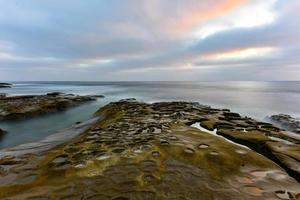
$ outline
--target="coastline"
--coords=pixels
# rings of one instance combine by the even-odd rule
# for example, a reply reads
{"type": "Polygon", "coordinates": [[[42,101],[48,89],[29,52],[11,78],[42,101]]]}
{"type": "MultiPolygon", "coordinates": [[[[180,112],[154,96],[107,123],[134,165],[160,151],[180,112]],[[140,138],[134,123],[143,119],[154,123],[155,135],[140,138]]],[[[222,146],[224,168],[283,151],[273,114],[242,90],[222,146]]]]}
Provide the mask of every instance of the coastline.
{"type": "Polygon", "coordinates": [[[274,160],[241,141],[257,142],[267,148],[287,167],[298,166],[297,161],[290,165],[291,160],[286,158],[282,159],[280,153],[292,159],[299,146],[295,145],[299,140],[289,137],[272,125],[241,116],[226,109],[216,109],[193,102],[161,102],[149,104],[130,99],[111,103],[99,109],[96,113],[97,117],[66,131],[62,136],[58,133],[39,143],[24,145],[9,151],[5,151],[0,161],[0,166],[5,166],[5,173],[0,178],[0,197],[11,197],[18,199],[52,196],[58,198],[79,198],[102,195],[111,199],[119,197],[125,198],[134,197],[140,197],[145,198],[150,195],[154,198],[161,195],[165,195],[162,183],[172,186],[171,195],[178,195],[176,191],[182,191],[187,195],[190,190],[197,191],[200,187],[207,196],[213,198],[221,197],[225,194],[231,194],[231,199],[238,194],[240,198],[266,198],[291,196],[299,198],[300,184],[274,160]],[[206,131],[191,126],[199,121],[206,131]],[[88,195],[83,192],[90,187],[96,189],[88,195]],[[224,190],[220,193],[211,185],[216,185],[224,190]],[[217,136],[206,132],[215,129],[217,136]],[[172,184],[172,179],[177,179],[176,185],[172,184]],[[278,146],[285,147],[278,153],[278,146]],[[165,170],[172,173],[166,176],[165,170]],[[149,192],[140,194],[140,190],[149,192]],[[21,194],[14,194],[17,189],[21,194]],[[195,184],[190,185],[186,179],[195,184]],[[105,185],[99,189],[98,184],[105,185]],[[230,142],[220,136],[225,136],[230,142]],[[31,148],[36,144],[38,148],[31,148]],[[174,176],[178,172],[180,176],[174,176]],[[237,145],[233,142],[244,145],[237,145]]]}
{"type": "Polygon", "coordinates": [[[68,128],[61,130],[58,131],[50,135],[43,139],[36,142],[32,142],[19,145],[9,148],[5,148],[0,150],[0,159],[6,156],[21,156],[25,154],[37,154],[44,153],[62,144],[71,140],[77,136],[84,133],[86,131],[94,125],[100,120],[101,120],[101,117],[97,116],[99,117],[93,117],[93,118],[79,124],[76,124],[68,128]]]}

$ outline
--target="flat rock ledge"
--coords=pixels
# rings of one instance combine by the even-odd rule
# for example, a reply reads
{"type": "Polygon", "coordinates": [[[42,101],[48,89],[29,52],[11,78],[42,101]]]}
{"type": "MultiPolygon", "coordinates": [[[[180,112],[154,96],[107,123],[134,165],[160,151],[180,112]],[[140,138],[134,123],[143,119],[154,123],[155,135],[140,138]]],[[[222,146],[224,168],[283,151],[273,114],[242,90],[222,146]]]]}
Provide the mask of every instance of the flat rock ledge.
{"type": "Polygon", "coordinates": [[[82,134],[63,144],[43,153],[36,154],[32,153],[19,156],[6,155],[0,159],[0,199],[80,199],[125,200],[184,199],[188,200],[211,199],[256,199],[300,199],[300,184],[289,173],[270,158],[257,152],[255,148],[248,148],[232,141],[247,141],[265,148],[274,156],[288,167],[299,166],[299,140],[288,136],[281,130],[271,125],[240,116],[227,110],[215,109],[195,103],[187,102],[168,102],[148,104],[130,99],[111,103],[97,111],[96,116],[101,116],[101,120],[96,123],[82,134]],[[193,126],[196,122],[202,126],[202,130],[193,126]],[[219,135],[223,135],[233,140],[226,139],[219,135]]]}
{"type": "Polygon", "coordinates": [[[7,120],[22,119],[42,115],[42,114],[51,113],[63,110],[72,107],[76,106],[84,102],[92,101],[102,97],[102,95],[92,96],[81,96],[77,95],[54,92],[55,93],[49,93],[45,95],[37,95],[15,96],[0,96],[0,120],[7,120]]]}

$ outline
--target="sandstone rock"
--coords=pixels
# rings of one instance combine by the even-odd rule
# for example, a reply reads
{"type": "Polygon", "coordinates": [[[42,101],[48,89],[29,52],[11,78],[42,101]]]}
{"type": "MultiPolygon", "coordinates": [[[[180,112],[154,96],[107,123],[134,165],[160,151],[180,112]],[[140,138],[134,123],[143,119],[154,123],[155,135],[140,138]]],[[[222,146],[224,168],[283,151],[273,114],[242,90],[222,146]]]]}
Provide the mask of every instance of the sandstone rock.
{"type": "Polygon", "coordinates": [[[205,199],[273,199],[277,197],[281,199],[297,199],[300,194],[300,184],[291,175],[287,173],[289,168],[293,169],[299,167],[299,141],[284,135],[281,131],[267,124],[262,124],[252,119],[240,117],[235,114],[224,115],[224,110],[214,109],[197,104],[185,102],[167,102],[151,104],[128,100],[111,103],[97,111],[96,115],[101,115],[102,119],[88,130],[72,140],[49,151],[41,154],[23,158],[28,165],[35,166],[30,168],[22,163],[14,162],[19,158],[10,158],[0,159],[5,165],[5,175],[0,175],[0,199],[43,199],[51,195],[51,199],[188,199],[192,200],[205,199]],[[231,142],[209,132],[205,132],[191,126],[198,119],[204,120],[207,127],[218,129],[217,133],[226,136],[231,142]],[[21,180],[29,174],[35,176],[28,185],[21,180]],[[264,150],[268,151],[270,155],[259,152],[256,146],[260,146],[264,150]],[[245,148],[240,144],[252,146],[253,150],[245,148]],[[241,123],[248,132],[241,132],[241,123]],[[153,131],[154,126],[162,131],[153,131]],[[286,171],[282,167],[284,163],[286,171]],[[173,113],[182,113],[178,115],[173,113]]]}

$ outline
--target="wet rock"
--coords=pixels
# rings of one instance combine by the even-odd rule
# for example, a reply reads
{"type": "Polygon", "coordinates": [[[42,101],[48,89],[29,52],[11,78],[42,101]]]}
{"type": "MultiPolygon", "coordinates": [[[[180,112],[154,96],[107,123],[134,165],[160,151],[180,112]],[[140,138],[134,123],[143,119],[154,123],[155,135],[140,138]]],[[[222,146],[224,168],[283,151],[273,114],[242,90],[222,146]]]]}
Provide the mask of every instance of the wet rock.
{"type": "Polygon", "coordinates": [[[6,166],[9,165],[17,165],[23,163],[23,161],[19,159],[12,157],[5,157],[1,159],[0,160],[0,165],[6,166]]]}
{"type": "Polygon", "coordinates": [[[105,96],[103,95],[88,95],[88,97],[97,98],[105,98],[105,96]]]}
{"type": "Polygon", "coordinates": [[[68,156],[66,155],[62,155],[58,156],[52,160],[49,164],[53,169],[58,170],[64,170],[69,168],[70,166],[71,168],[71,163],[68,159],[68,156]]]}
{"type": "Polygon", "coordinates": [[[60,111],[66,109],[70,107],[76,106],[84,102],[96,100],[94,97],[87,96],[69,95],[57,92],[52,92],[54,93],[49,93],[45,95],[36,95],[16,96],[0,97],[0,120],[7,120],[27,118],[44,114],[49,113],[60,111]]]}
{"type": "Polygon", "coordinates": [[[197,200],[202,199],[262,199],[285,198],[294,199],[299,197],[300,184],[278,165],[279,160],[291,169],[297,170],[299,157],[299,140],[287,136],[280,130],[274,129],[272,125],[260,122],[231,113],[227,110],[215,109],[198,104],[186,102],[166,102],[150,104],[131,100],[108,103],[95,114],[104,117],[98,123],[77,137],[47,152],[22,158],[21,162],[17,164],[13,162],[20,159],[13,157],[0,158],[0,162],[8,165],[0,165],[0,199],[31,199],[29,197],[44,197],[50,195],[55,199],[183,199],[197,200]],[[190,127],[199,120],[206,127],[217,130],[218,136],[190,127]],[[255,150],[256,146],[261,148],[277,159],[273,162],[262,153],[255,150]],[[250,145],[252,150],[242,147],[237,144],[250,145]],[[25,168],[25,163],[31,166],[25,168]]]}
{"type": "Polygon", "coordinates": [[[224,114],[225,118],[225,119],[230,120],[237,120],[241,119],[241,116],[237,113],[227,112],[222,113],[224,114]]]}
{"type": "Polygon", "coordinates": [[[273,115],[269,117],[266,118],[269,120],[270,120],[270,122],[275,124],[282,128],[287,130],[293,132],[300,134],[300,120],[292,117],[289,115],[284,114],[281,114],[277,115],[273,115]]]}
{"type": "Polygon", "coordinates": [[[7,133],[8,132],[0,128],[0,136],[7,133]]]}
{"type": "Polygon", "coordinates": [[[52,92],[50,93],[45,94],[48,96],[56,96],[63,95],[65,93],[57,92],[52,92]]]}

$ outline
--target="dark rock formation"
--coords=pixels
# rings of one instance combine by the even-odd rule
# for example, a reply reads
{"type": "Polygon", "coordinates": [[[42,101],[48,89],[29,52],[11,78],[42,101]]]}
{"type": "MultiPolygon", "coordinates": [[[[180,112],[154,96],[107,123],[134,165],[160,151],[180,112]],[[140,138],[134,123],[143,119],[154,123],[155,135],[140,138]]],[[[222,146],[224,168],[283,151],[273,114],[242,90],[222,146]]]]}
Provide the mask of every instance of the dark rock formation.
{"type": "Polygon", "coordinates": [[[277,152],[284,153],[287,157],[296,159],[291,163],[298,164],[299,141],[285,135],[270,125],[264,124],[266,128],[261,128],[261,123],[251,119],[238,116],[222,110],[215,109],[195,103],[176,102],[147,104],[131,99],[110,104],[98,110],[96,115],[102,116],[102,120],[81,135],[64,144],[42,154],[37,155],[33,154],[23,155],[19,157],[5,156],[0,159],[0,168],[6,169],[0,173],[0,198],[7,199],[133,199],[188,199],[192,200],[207,199],[298,199],[300,195],[300,184],[270,159],[256,152],[228,141],[222,138],[190,126],[192,124],[200,121],[202,126],[210,128],[217,128],[218,133],[226,134],[241,141],[246,141],[273,146],[269,151],[279,159],[277,152]],[[289,146],[284,146],[287,141],[289,146]]]}
{"type": "Polygon", "coordinates": [[[49,93],[45,95],[36,95],[16,96],[0,97],[0,120],[4,120],[21,119],[40,115],[48,113],[56,112],[71,107],[78,105],[84,102],[96,100],[99,97],[89,96],[83,96],[66,94],[54,92],[55,93],[49,93]]]}
{"type": "Polygon", "coordinates": [[[6,131],[0,128],[0,136],[8,132],[6,132],[6,131]]]}
{"type": "Polygon", "coordinates": [[[0,88],[9,88],[13,85],[12,84],[8,83],[0,83],[0,88]]]}
{"type": "Polygon", "coordinates": [[[275,124],[282,128],[292,132],[300,134],[300,120],[294,118],[289,115],[283,114],[279,114],[277,115],[273,115],[267,118],[270,122],[275,124]]]}

